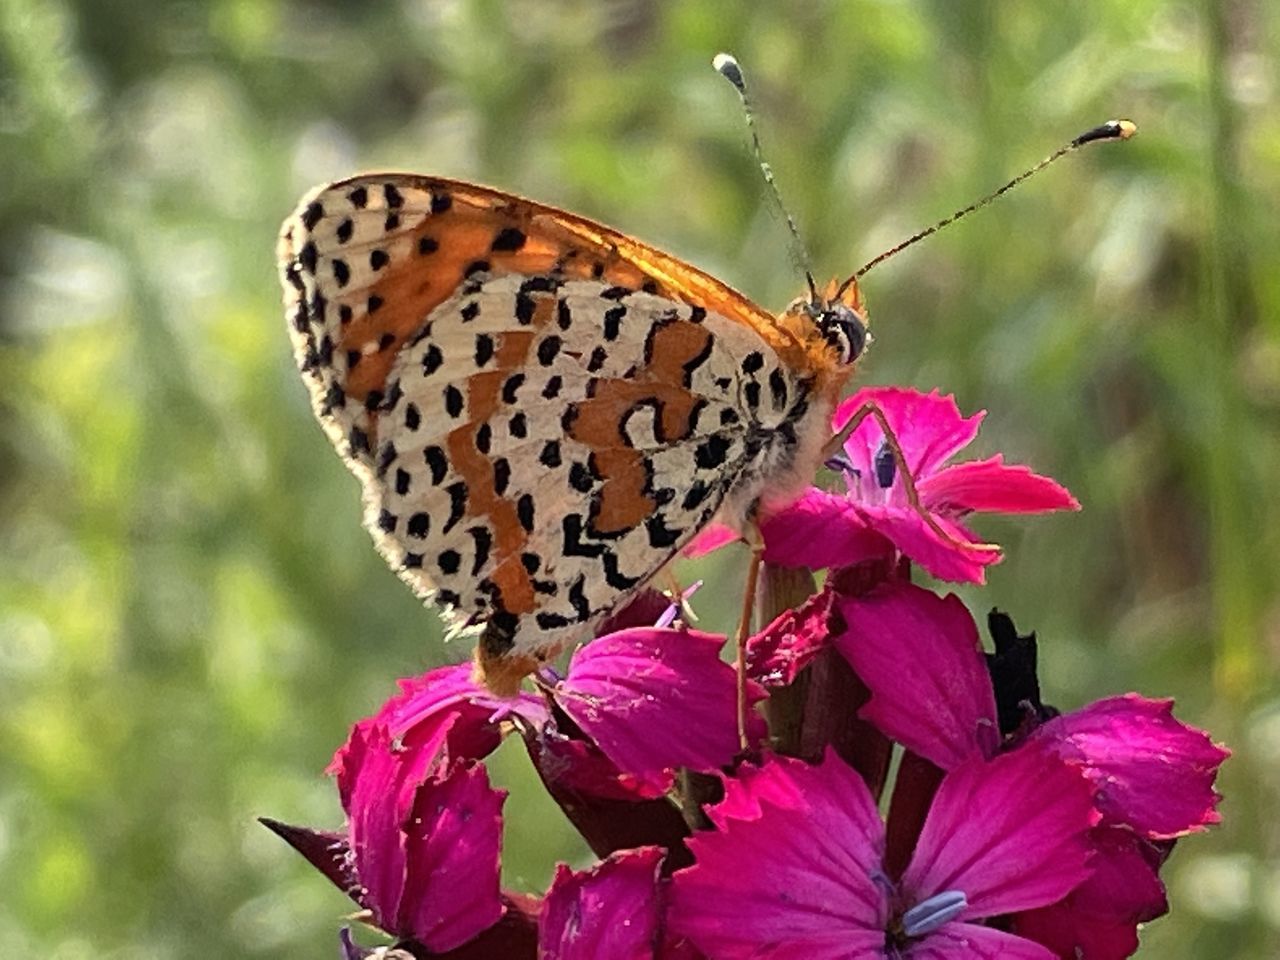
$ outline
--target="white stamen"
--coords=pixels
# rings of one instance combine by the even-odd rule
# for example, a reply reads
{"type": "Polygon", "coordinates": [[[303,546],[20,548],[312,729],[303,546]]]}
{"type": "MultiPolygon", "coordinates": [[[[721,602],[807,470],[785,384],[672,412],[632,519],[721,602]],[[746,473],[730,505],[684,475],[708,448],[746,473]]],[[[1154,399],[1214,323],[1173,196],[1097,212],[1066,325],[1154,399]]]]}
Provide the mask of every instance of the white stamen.
{"type": "Polygon", "coordinates": [[[965,894],[957,889],[940,893],[928,898],[905,912],[902,918],[903,931],[907,937],[916,938],[928,935],[962,914],[968,905],[965,894]]]}
{"type": "Polygon", "coordinates": [[[656,622],[655,627],[661,629],[670,627],[679,616],[683,615],[683,619],[690,622],[697,622],[697,618],[687,602],[702,585],[704,581],[700,580],[692,584],[682,592],[678,600],[670,604],[656,622]]]}

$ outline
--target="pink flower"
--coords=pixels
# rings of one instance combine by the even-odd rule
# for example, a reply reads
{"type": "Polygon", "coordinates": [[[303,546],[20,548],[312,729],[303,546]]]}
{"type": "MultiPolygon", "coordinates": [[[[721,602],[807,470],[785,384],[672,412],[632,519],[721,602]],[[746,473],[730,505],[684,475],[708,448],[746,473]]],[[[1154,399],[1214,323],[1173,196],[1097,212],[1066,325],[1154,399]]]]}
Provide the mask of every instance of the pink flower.
{"type": "Polygon", "coordinates": [[[1096,871],[1091,879],[1066,900],[1014,920],[1014,929],[1056,948],[1071,940],[1091,958],[1126,957],[1136,945],[1136,925],[1162,914],[1167,907],[1157,871],[1163,859],[1162,842],[1204,829],[1219,820],[1213,783],[1219,766],[1229,754],[1204,733],[1173,718],[1171,702],[1146,699],[1134,694],[1104,699],[1077,711],[1041,722],[1039,704],[1022,700],[1023,712],[1007,711],[1013,719],[1002,732],[989,670],[972,619],[954,595],[942,598],[907,582],[887,582],[861,597],[842,597],[838,606],[847,631],[834,641],[872,693],[860,715],[912,752],[949,771],[976,758],[993,758],[1027,749],[1045,750],[1080,767],[1096,788],[1102,828],[1093,833],[1096,871]],[[929,665],[920,669],[903,668],[910,663],[929,665]]]}
{"type": "MultiPolygon", "coordinates": [[[[575,652],[565,678],[542,677],[543,694],[497,699],[474,682],[470,665],[444,667],[400,683],[400,692],[356,726],[330,765],[348,821],[344,834],[326,834],[269,822],[270,826],[371,913],[373,922],[387,932],[437,953],[469,944],[500,920],[512,898],[499,893],[498,871],[503,793],[490,789],[481,760],[496,748],[508,729],[520,728],[542,778],[601,856],[649,837],[676,849],[673,864],[689,862],[680,845],[689,832],[681,813],[664,797],[680,767],[714,773],[731,763],[739,749],[736,727],[736,679],[732,668],[719,657],[725,638],[681,629],[631,626],[608,634],[575,652]]],[[[764,722],[757,716],[750,727],[753,738],[764,738],[764,722]]],[[[752,685],[754,700],[764,694],[752,685]]]]}
{"type": "Polygon", "coordinates": [[[341,775],[347,752],[358,742],[357,734],[380,726],[390,738],[402,747],[412,749],[415,757],[427,765],[452,758],[481,759],[498,747],[503,735],[501,721],[515,713],[529,717],[532,722],[543,722],[547,710],[540,698],[524,693],[511,700],[494,697],[474,682],[470,664],[434,668],[421,676],[399,680],[400,693],[387,700],[374,715],[357,722],[346,745],[337,751],[326,772],[339,775],[339,790],[345,807],[350,802],[347,790],[352,781],[341,775]]]}
{"type": "MultiPolygon", "coordinates": [[[[1002,747],[995,694],[974,623],[957,597],[941,597],[906,582],[887,582],[863,597],[843,597],[838,606],[848,630],[834,641],[873,694],[863,715],[908,749],[949,770],[971,755],[991,757],[1002,747]],[[919,669],[902,669],[909,663],[928,665],[919,669]]],[[[1198,831],[1220,820],[1215,808],[1219,798],[1212,785],[1219,766],[1230,753],[1202,732],[1172,717],[1172,702],[1130,694],[1103,700],[1021,732],[1023,737],[1081,765],[1099,789],[1099,805],[1108,822],[1130,828],[1148,840],[1168,839],[1198,831]]]]}
{"type": "Polygon", "coordinates": [[[348,818],[347,839],[359,888],[356,900],[371,912],[374,923],[394,936],[415,940],[434,952],[443,952],[467,942],[497,922],[504,912],[499,890],[499,855],[501,839],[501,809],[506,793],[490,789],[484,767],[464,760],[440,766],[432,749],[399,746],[382,724],[357,727],[345,750],[338,776],[348,818]]]}
{"type": "Polygon", "coordinates": [[[896,883],[884,868],[885,828],[863,780],[831,752],[819,766],[776,757],[741,779],[727,779],[725,801],[709,812],[719,831],[699,833],[689,842],[697,864],[675,873],[670,926],[714,960],[799,957],[820,960],[855,958],[1019,958],[1049,960],[1054,955],[1036,943],[983,924],[986,919],[1060,901],[1088,876],[1089,832],[1097,819],[1090,784],[1076,769],[1044,750],[1027,749],[988,762],[976,757],[946,775],[937,791],[912,859],[896,883]]]}
{"type": "MultiPolygon", "coordinates": [[[[833,418],[833,430],[839,432],[867,402],[878,404],[897,439],[913,479],[923,513],[910,504],[904,480],[876,419],[867,416],[852,432],[845,443],[842,471],[848,492],[835,494],[813,487],[789,505],[761,519],[766,562],[784,566],[804,566],[812,569],[846,566],[897,552],[913,561],[937,578],[960,582],[984,583],[985,567],[1000,560],[1000,552],[981,548],[981,540],[962,522],[974,512],[1033,513],[1080,508],[1077,502],[1064,487],[1024,466],[1007,465],[998,454],[986,460],[947,465],[947,461],[975,439],[984,413],[962,418],[953,397],[895,387],[865,388],[841,403],[833,418]]],[[[735,538],[719,526],[699,537],[688,552],[697,556],[735,538]]]]}

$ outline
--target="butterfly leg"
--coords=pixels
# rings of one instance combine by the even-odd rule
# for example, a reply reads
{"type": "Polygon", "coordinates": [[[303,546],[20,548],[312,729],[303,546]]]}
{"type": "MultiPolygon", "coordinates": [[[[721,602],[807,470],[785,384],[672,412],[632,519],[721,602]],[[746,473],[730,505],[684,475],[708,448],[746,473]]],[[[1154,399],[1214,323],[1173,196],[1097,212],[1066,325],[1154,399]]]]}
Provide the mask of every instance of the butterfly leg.
{"type": "Polygon", "coordinates": [[[764,542],[755,520],[748,520],[743,536],[751,551],[741,613],[736,640],[736,662],[738,731],[741,748],[744,752],[750,747],[747,734],[750,705],[747,694],[746,647],[749,636],[764,549],[764,542]]]}
{"type": "Polygon", "coordinates": [[[873,418],[881,428],[885,445],[892,455],[897,472],[902,479],[908,503],[932,531],[945,541],[963,549],[979,552],[999,552],[1001,548],[998,544],[975,542],[961,539],[943,528],[929,511],[923,507],[911,472],[900,444],[882,408],[872,400],[858,408],[848,422],[828,443],[824,451],[824,460],[829,459],[841,451],[846,440],[867,417],[873,418]]]}

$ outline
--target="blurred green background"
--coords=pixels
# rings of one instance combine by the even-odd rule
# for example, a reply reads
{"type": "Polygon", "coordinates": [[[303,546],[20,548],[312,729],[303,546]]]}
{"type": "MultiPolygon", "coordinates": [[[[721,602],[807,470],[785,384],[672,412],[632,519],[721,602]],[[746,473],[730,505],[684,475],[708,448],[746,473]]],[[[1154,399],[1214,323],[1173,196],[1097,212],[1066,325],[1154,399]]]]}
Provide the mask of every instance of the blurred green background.
{"type": "MultiPolygon", "coordinates": [[[[1180,713],[1236,750],[1222,777],[1224,827],[1180,844],[1167,871],[1174,912],[1144,933],[1145,956],[1270,958],[1280,954],[1279,478],[1280,474],[1280,128],[1276,4],[1102,0],[1084,4],[867,0],[844,2],[282,2],[278,0],[0,0],[0,949],[0,955],[63,958],[331,957],[345,899],[256,824],[255,815],[337,827],[341,810],[322,769],[351,724],[391,692],[394,678],[469,652],[441,647],[437,625],[379,560],[359,523],[357,488],[313,421],[289,354],[272,251],[278,224],[310,185],[364,168],[404,168],[479,180],[596,217],[677,252],[776,309],[800,291],[782,223],[766,202],[733,93],[708,65],[717,50],[733,49],[750,72],[765,146],[821,276],[844,274],[898,239],[988,190],[1081,130],[1116,115],[1136,119],[1140,137],[1080,153],[987,211],[875,271],[863,284],[877,339],[860,379],[954,390],[964,411],[990,410],[976,454],[1002,451],[1064,481],[1086,506],[1083,514],[978,525],[1009,548],[986,589],[964,591],[978,614],[997,604],[1040,633],[1047,699],[1067,708],[1129,688],[1178,698],[1180,713]]],[[[506,882],[539,890],[557,857],[582,860],[584,849],[528,776],[518,743],[500,752],[497,777],[509,787],[506,882]]],[[[728,557],[697,601],[713,625],[728,626],[741,559],[728,557]]]]}

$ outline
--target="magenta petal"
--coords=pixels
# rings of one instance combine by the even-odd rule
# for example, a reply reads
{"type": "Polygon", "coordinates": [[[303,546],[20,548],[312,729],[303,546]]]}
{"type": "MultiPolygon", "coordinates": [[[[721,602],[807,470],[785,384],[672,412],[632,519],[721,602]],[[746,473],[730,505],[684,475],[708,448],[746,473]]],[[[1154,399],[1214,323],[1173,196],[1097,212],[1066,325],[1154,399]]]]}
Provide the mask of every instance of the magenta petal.
{"type": "Polygon", "coordinates": [[[663,851],[655,846],[620,851],[589,870],[575,873],[563,864],[558,867],[539,920],[539,960],[596,960],[601,957],[622,960],[650,960],[654,957],[660,930],[658,886],[663,851]]]}
{"type": "Polygon", "coordinates": [[[1103,699],[1075,712],[1050,720],[1036,731],[1033,738],[1058,751],[1062,756],[1082,762],[1099,790],[1098,805],[1107,821],[1128,826],[1149,839],[1173,838],[1203,829],[1221,819],[1215,808],[1221,797],[1212,788],[1219,767],[1230,754],[1227,749],[1214,743],[1207,734],[1172,717],[1172,700],[1150,700],[1134,694],[1103,699]]]}
{"type": "Polygon", "coordinates": [[[762,767],[745,762],[739,766],[732,777],[723,776],[725,795],[720,802],[706,809],[707,816],[718,829],[725,830],[730,820],[757,820],[762,814],[762,803],[767,802],[776,813],[780,811],[790,815],[803,816],[808,807],[808,802],[803,793],[803,784],[807,782],[806,768],[799,760],[771,757],[762,767]]]}
{"type": "Polygon", "coordinates": [[[816,569],[850,565],[885,554],[889,550],[885,540],[864,521],[848,497],[810,488],[799,499],[761,519],[760,530],[765,544],[764,561],[780,566],[816,569]]]}
{"type": "Polygon", "coordinates": [[[821,766],[810,766],[798,760],[773,758],[755,773],[753,791],[760,801],[755,819],[725,819],[722,831],[700,833],[688,842],[697,864],[674,874],[669,925],[672,932],[688,938],[707,955],[722,960],[804,957],[808,960],[832,960],[882,956],[888,909],[886,879],[880,874],[885,834],[874,802],[860,776],[829,751],[821,766]],[[775,806],[767,797],[773,795],[800,799],[803,807],[775,806]]]}
{"type": "MultiPolygon", "coordinates": [[[[1057,955],[1039,944],[996,929],[965,923],[949,923],[920,942],[909,947],[902,955],[905,960],[1056,960],[1057,955]]],[[[1094,960],[1091,954],[1088,960],[1094,960]]]]}
{"type": "Polygon", "coordinates": [[[398,908],[404,888],[406,863],[402,826],[409,818],[416,788],[436,765],[438,744],[443,742],[448,727],[437,730],[437,740],[413,750],[397,750],[382,725],[369,723],[355,727],[347,746],[339,754],[343,762],[338,783],[347,782],[348,833],[356,871],[364,891],[360,902],[373,912],[376,923],[388,932],[397,933],[398,908]]]}
{"type": "Polygon", "coordinates": [[[1080,505],[1065,487],[1023,465],[1004,465],[1002,456],[998,454],[987,460],[962,463],[947,467],[918,481],[917,489],[923,503],[928,509],[946,512],[988,511],[1019,514],[1080,509],[1080,505]]]}
{"type": "Polygon", "coordinates": [[[797,676],[831,641],[830,618],[837,595],[827,589],[812,596],[799,607],[785,611],[759,633],[748,639],[746,656],[748,676],[768,686],[785,686],[793,683],[797,676]]]}
{"type": "Polygon", "coordinates": [[[956,520],[934,515],[935,522],[954,539],[946,540],[931,528],[920,514],[910,507],[872,507],[860,506],[860,510],[869,525],[889,540],[906,556],[936,578],[951,582],[963,582],[981,584],[985,582],[985,568],[1002,560],[1001,551],[981,550],[965,545],[978,543],[976,536],[956,520]]]}
{"type": "Polygon", "coordinates": [[[431,756],[423,759],[423,770],[432,760],[481,759],[498,746],[503,736],[499,721],[517,712],[536,727],[547,720],[547,707],[539,697],[523,693],[511,699],[497,698],[473,681],[471,664],[435,668],[420,676],[399,680],[400,692],[387,700],[374,715],[361,720],[354,726],[348,742],[336,752],[326,771],[337,776],[339,791],[344,809],[349,811],[353,764],[348,752],[360,749],[374,727],[381,727],[399,749],[430,752],[431,756]]]}
{"type": "MultiPolygon", "coordinates": [[[[728,764],[739,751],[736,715],[736,674],[719,656],[726,638],[694,631],[642,628],[608,634],[579,649],[573,656],[566,679],[555,688],[555,701],[620,769],[653,788],[667,789],[676,767],[712,772],[728,764]]],[[[754,715],[748,734],[754,742],[765,736],[764,722],[754,715]]],[[[749,685],[752,702],[765,696],[757,684],[749,685]]]]}
{"type": "Polygon", "coordinates": [[[535,695],[523,693],[509,699],[496,697],[473,679],[473,664],[461,664],[434,669],[420,676],[399,681],[401,693],[387,701],[376,716],[386,725],[392,737],[409,744],[413,739],[428,736],[443,717],[455,714],[459,717],[449,734],[448,743],[452,759],[480,759],[496,748],[502,737],[496,722],[512,713],[519,713],[536,726],[545,721],[547,714],[545,703],[535,695]]]}
{"type": "Polygon", "coordinates": [[[713,522],[700,531],[681,552],[684,556],[692,559],[701,557],[729,544],[736,542],[742,539],[740,532],[725,524],[713,522]]]}
{"type": "Polygon", "coordinates": [[[848,630],[834,642],[872,694],[858,716],[874,724],[881,732],[945,770],[953,769],[973,755],[992,756],[1000,743],[995,700],[976,625],[963,603],[954,595],[942,597],[905,581],[888,581],[861,597],[840,597],[838,608],[848,630]]]}
{"type": "Polygon", "coordinates": [[[632,778],[623,774],[589,741],[564,737],[550,724],[537,731],[527,730],[523,735],[528,752],[548,792],[597,856],[606,856],[622,849],[648,845],[662,846],[671,851],[666,867],[687,865],[693,860],[682,844],[690,831],[680,811],[663,793],[646,786],[636,784],[632,778]]]}
{"type": "MultiPolygon", "coordinates": [[[[833,417],[833,429],[839,431],[866,402],[875,402],[880,406],[899,443],[913,476],[919,479],[927,476],[976,437],[985,411],[968,418],[962,416],[952,395],[941,395],[936,390],[928,394],[901,387],[875,387],[862,389],[841,403],[833,417]]],[[[868,417],[851,435],[845,449],[853,465],[865,477],[875,476],[873,457],[883,438],[883,431],[873,418],[868,417]]]]}
{"type": "Polygon", "coordinates": [[[1091,835],[1095,855],[1091,862],[1092,874],[1063,900],[1049,906],[1017,914],[1012,918],[1013,930],[1050,948],[1056,956],[1086,957],[1090,960],[1124,960],[1138,949],[1137,925],[1156,919],[1168,911],[1165,891],[1157,872],[1158,857],[1150,855],[1145,841],[1122,828],[1097,827],[1091,835]]]}
{"type": "Polygon", "coordinates": [[[959,920],[981,918],[1043,906],[1061,899],[1088,876],[1087,860],[1091,850],[1088,833],[1099,817],[1093,805],[1093,787],[1080,771],[1044,749],[1026,746],[986,761],[977,755],[947,774],[939,786],[910,863],[902,878],[902,889],[912,903],[945,891],[963,890],[969,907],[959,920]]]}
{"type": "Polygon", "coordinates": [[[485,768],[478,764],[459,764],[441,778],[429,779],[417,788],[410,817],[403,826],[407,870],[394,933],[413,938],[433,951],[442,952],[458,947],[497,922],[504,913],[499,891],[499,858],[501,842],[501,809],[507,793],[490,788],[485,768]]]}

